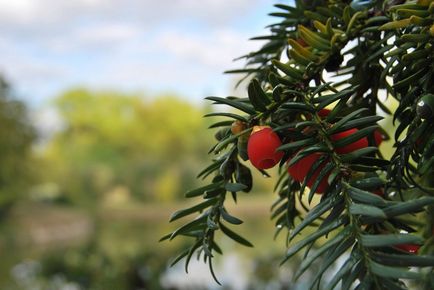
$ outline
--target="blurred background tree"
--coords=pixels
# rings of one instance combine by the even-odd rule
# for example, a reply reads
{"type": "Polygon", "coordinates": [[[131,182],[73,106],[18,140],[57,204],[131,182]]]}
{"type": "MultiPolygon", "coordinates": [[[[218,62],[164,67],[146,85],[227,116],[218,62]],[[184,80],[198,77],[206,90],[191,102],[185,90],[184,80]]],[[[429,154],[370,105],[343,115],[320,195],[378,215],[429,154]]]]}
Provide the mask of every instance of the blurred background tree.
{"type": "Polygon", "coordinates": [[[205,111],[173,96],[163,96],[153,100],[145,100],[139,96],[110,92],[94,92],[83,89],[73,89],[56,98],[55,105],[63,121],[63,128],[53,136],[46,148],[45,155],[50,168],[45,177],[46,182],[55,182],[61,189],[60,194],[74,204],[91,204],[95,202],[127,200],[146,201],[172,201],[182,197],[185,190],[196,183],[195,174],[204,163],[206,148],[210,147],[209,135],[201,118],[205,111]]]}
{"type": "Polygon", "coordinates": [[[31,147],[36,137],[34,128],[30,124],[28,113],[25,105],[21,102],[13,98],[11,88],[4,78],[0,76],[0,167],[0,219],[4,216],[16,200],[22,197],[24,193],[28,190],[31,179],[31,147]]]}
{"type": "MultiPolygon", "coordinates": [[[[37,135],[37,130],[32,125],[34,117],[24,103],[14,98],[11,88],[2,80],[0,107],[1,165],[1,207],[4,218],[0,222],[0,250],[2,254],[0,286],[15,290],[42,289],[107,289],[195,289],[191,284],[175,286],[187,278],[167,271],[167,261],[183,244],[159,245],[157,237],[168,230],[167,219],[175,207],[183,206],[182,198],[188,189],[202,184],[195,176],[205,165],[214,132],[205,129],[215,120],[201,117],[211,112],[210,107],[198,107],[172,94],[149,97],[142,94],[108,90],[95,91],[84,88],[73,88],[58,95],[46,106],[55,111],[58,116],[49,122],[61,122],[49,136],[37,135]]],[[[270,197],[262,193],[271,191],[271,180],[261,179],[245,207],[239,208],[240,213],[258,220],[244,230],[253,234],[257,229],[265,229],[271,221],[265,218],[267,205],[263,200],[270,197]]],[[[199,288],[211,285],[211,278],[203,280],[203,275],[199,288]]],[[[258,236],[259,242],[267,245],[272,241],[258,236]]],[[[257,260],[271,261],[268,257],[257,260]]],[[[265,281],[273,281],[267,275],[265,281]]]]}

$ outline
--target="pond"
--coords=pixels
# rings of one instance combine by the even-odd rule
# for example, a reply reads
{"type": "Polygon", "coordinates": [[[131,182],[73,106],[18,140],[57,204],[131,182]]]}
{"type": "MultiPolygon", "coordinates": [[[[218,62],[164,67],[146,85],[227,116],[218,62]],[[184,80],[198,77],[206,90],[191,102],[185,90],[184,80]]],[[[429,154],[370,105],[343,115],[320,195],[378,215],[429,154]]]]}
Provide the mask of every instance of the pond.
{"type": "Polygon", "coordinates": [[[305,278],[295,283],[291,280],[294,272],[301,259],[297,257],[289,263],[279,266],[285,251],[284,234],[273,240],[274,225],[269,216],[270,198],[258,198],[236,207],[232,206],[228,209],[246,222],[235,229],[254,244],[255,248],[245,248],[226,238],[218,238],[225,255],[216,257],[216,273],[223,286],[218,286],[212,279],[207,265],[195,260],[190,264],[189,274],[185,274],[183,261],[171,268],[168,267],[170,260],[189,242],[181,239],[168,242],[159,243],[158,239],[176,227],[168,222],[169,216],[176,209],[187,205],[157,205],[153,204],[111,208],[104,207],[93,211],[85,211],[72,208],[50,205],[28,205],[17,208],[2,227],[0,237],[0,249],[2,253],[0,283],[1,289],[19,290],[52,289],[74,290],[93,289],[115,290],[144,289],[148,290],[169,289],[173,290],[190,289],[233,289],[242,290],[265,289],[304,289],[305,282],[316,269],[310,269],[305,278]]]}

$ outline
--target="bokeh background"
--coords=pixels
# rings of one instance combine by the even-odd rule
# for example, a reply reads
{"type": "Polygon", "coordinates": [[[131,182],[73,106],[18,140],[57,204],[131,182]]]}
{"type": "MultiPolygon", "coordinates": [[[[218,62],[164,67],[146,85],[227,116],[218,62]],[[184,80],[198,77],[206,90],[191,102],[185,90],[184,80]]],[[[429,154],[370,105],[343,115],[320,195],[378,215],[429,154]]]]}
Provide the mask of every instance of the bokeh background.
{"type": "Polygon", "coordinates": [[[243,67],[243,61],[233,62],[234,58],[259,48],[262,42],[247,39],[266,33],[265,26],[270,23],[271,2],[266,0],[158,0],[73,0],[0,0],[0,289],[18,290],[53,289],[73,290],[90,289],[118,290],[139,289],[287,289],[291,282],[290,266],[279,268],[278,264],[285,248],[283,240],[273,242],[273,223],[269,217],[269,208],[275,197],[272,193],[272,181],[258,175],[253,192],[240,197],[239,206],[229,205],[235,214],[246,221],[238,230],[255,244],[255,249],[243,249],[229,240],[221,240],[226,256],[217,259],[216,269],[224,288],[217,287],[204,264],[193,262],[188,276],[181,265],[168,269],[169,263],[186,241],[158,243],[159,238],[177,226],[167,223],[172,212],[190,204],[183,197],[185,191],[201,184],[195,176],[206,164],[214,132],[206,129],[212,121],[201,117],[213,109],[202,99],[209,95],[244,95],[244,85],[238,91],[234,88],[239,77],[223,74],[224,70],[243,67]]]}
{"type": "Polygon", "coordinates": [[[181,240],[159,243],[159,239],[180,224],[168,224],[171,213],[192,203],[183,198],[184,192],[202,184],[195,177],[211,157],[207,153],[213,142],[214,131],[206,129],[214,120],[201,117],[215,109],[202,99],[210,95],[225,96],[230,95],[245,96],[245,83],[235,89],[240,76],[226,75],[222,71],[243,67],[244,63],[233,59],[261,47],[261,41],[248,41],[250,37],[267,34],[265,26],[276,21],[267,15],[278,1],[258,0],[73,0],[0,0],[0,289],[17,290],[85,290],[232,289],[241,290],[268,289],[304,289],[304,283],[316,269],[312,267],[297,285],[293,284],[292,275],[300,257],[278,267],[285,250],[284,233],[274,241],[274,222],[270,220],[270,207],[276,196],[272,191],[274,179],[256,173],[253,192],[239,196],[239,205],[229,204],[230,212],[246,222],[236,229],[256,246],[252,249],[246,249],[223,237],[220,242],[226,255],[217,258],[216,272],[223,286],[214,283],[205,264],[198,262],[191,263],[189,274],[185,274],[182,263],[169,269],[170,261],[188,241],[181,240]]]}

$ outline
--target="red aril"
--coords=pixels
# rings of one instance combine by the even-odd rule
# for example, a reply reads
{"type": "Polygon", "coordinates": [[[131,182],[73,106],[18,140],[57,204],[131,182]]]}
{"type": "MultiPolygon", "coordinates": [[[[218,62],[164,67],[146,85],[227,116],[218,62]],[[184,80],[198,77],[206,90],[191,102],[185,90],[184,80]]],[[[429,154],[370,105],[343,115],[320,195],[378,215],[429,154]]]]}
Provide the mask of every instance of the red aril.
{"type": "Polygon", "coordinates": [[[401,250],[405,251],[409,253],[412,253],[417,254],[418,250],[419,250],[420,246],[415,244],[399,244],[401,245],[396,245],[395,247],[401,250]]]}
{"type": "Polygon", "coordinates": [[[276,151],[278,147],[282,145],[281,141],[278,135],[269,127],[260,127],[255,129],[249,138],[247,148],[247,152],[249,159],[253,166],[259,169],[267,169],[271,168],[280,162],[285,152],[280,151],[276,151]]]}
{"type": "MultiPolygon", "coordinates": [[[[318,159],[322,154],[320,153],[314,153],[308,155],[297,162],[288,168],[288,172],[297,182],[302,182],[309,172],[313,165],[318,159]]],[[[311,177],[306,183],[309,188],[314,184],[325,165],[324,161],[315,171],[311,177]]],[[[319,185],[316,190],[316,193],[323,193],[327,190],[328,186],[327,180],[329,175],[328,173],[321,181],[319,185]]]]}

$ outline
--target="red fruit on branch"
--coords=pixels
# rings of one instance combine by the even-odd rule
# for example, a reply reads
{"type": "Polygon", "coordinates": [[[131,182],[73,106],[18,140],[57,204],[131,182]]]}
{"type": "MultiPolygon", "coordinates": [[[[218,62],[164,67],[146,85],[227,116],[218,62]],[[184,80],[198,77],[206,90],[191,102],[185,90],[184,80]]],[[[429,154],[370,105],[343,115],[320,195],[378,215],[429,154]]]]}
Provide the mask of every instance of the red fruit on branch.
{"type": "MultiPolygon", "coordinates": [[[[340,154],[345,154],[350,153],[359,149],[360,149],[364,148],[368,146],[368,141],[366,137],[364,137],[352,143],[342,147],[339,147],[335,148],[335,151],[340,154]]],[[[333,141],[337,141],[341,139],[349,136],[352,135],[358,131],[358,129],[354,128],[348,130],[331,135],[331,140],[333,141]]]]}
{"type": "MultiPolygon", "coordinates": [[[[320,153],[315,153],[306,156],[288,168],[288,172],[297,182],[302,182],[309,172],[313,165],[318,159],[322,154],[320,153]]],[[[309,188],[314,184],[325,165],[324,161],[315,171],[308,181],[306,183],[309,188]]],[[[327,181],[329,174],[327,174],[321,181],[319,185],[316,190],[316,193],[324,193],[327,189],[329,185],[327,181]]]]}
{"type": "MultiPolygon", "coordinates": [[[[315,162],[323,153],[314,153],[303,158],[288,168],[288,172],[297,182],[302,182],[315,162]]],[[[340,154],[346,154],[369,146],[368,137],[364,137],[348,145],[335,148],[335,151],[340,154]]],[[[359,130],[355,128],[340,132],[331,136],[331,141],[336,141],[349,136],[357,132],[359,130]]],[[[313,173],[312,177],[305,183],[310,187],[315,183],[321,171],[325,166],[325,162],[319,166],[319,168],[313,173]]],[[[327,174],[321,181],[315,193],[322,193],[326,191],[329,185],[327,181],[329,174],[327,174]]],[[[382,142],[383,138],[379,131],[374,131],[374,137],[377,147],[382,142]]],[[[330,114],[331,110],[325,108],[318,111],[318,117],[325,118],[330,114]]],[[[373,192],[379,195],[384,195],[381,189],[380,191],[373,192]]]]}
{"type": "Polygon", "coordinates": [[[322,118],[324,118],[328,116],[331,111],[332,110],[327,109],[323,108],[325,109],[320,109],[322,110],[318,111],[318,116],[322,118]]]}
{"type": "MultiPolygon", "coordinates": [[[[341,147],[335,148],[335,151],[340,154],[346,154],[369,146],[368,138],[364,137],[348,145],[341,147]]],[[[331,137],[332,141],[336,141],[349,136],[356,133],[359,129],[353,128],[348,130],[334,134],[331,137]]],[[[382,135],[379,131],[375,131],[374,133],[374,137],[376,145],[377,146],[379,146],[383,139],[382,135]]]]}
{"type": "Polygon", "coordinates": [[[249,159],[253,166],[259,169],[267,169],[271,168],[280,162],[284,154],[282,151],[276,151],[278,147],[282,145],[281,141],[278,135],[269,127],[260,127],[258,126],[253,129],[253,132],[249,138],[247,147],[247,151],[249,159]]]}
{"type": "MultiPolygon", "coordinates": [[[[335,141],[347,136],[348,136],[358,131],[354,128],[340,133],[335,134],[335,139],[331,139],[335,141]]],[[[382,134],[381,134],[379,130],[375,130],[377,131],[374,131],[374,138],[376,146],[380,145],[384,139],[382,134]]],[[[353,143],[353,144],[358,142],[359,141],[361,142],[352,146],[356,146],[354,147],[364,146],[356,149],[356,150],[368,146],[368,143],[367,138],[363,138],[359,140],[353,143]]],[[[330,114],[331,110],[325,108],[318,111],[318,116],[322,118],[325,118],[330,114]]],[[[351,150],[350,152],[354,151],[355,150],[351,150]]],[[[353,148],[349,147],[351,148],[349,149],[355,149],[353,148]]],[[[340,153],[338,150],[336,151],[340,153]]],[[[346,153],[342,153],[340,154],[344,154],[346,153]]],[[[347,146],[343,147],[344,148],[347,146]]]]}
{"type": "Polygon", "coordinates": [[[381,134],[379,130],[375,130],[377,131],[374,131],[374,136],[375,144],[378,146],[382,143],[383,139],[384,139],[382,134],[381,134]]]}
{"type": "Polygon", "coordinates": [[[417,254],[417,253],[420,248],[420,246],[415,244],[399,244],[401,245],[396,245],[395,247],[401,250],[408,252],[408,253],[417,254]]]}

